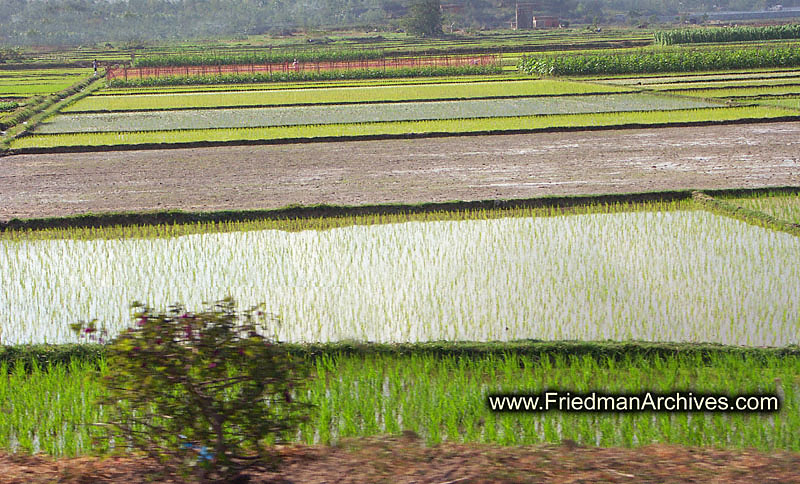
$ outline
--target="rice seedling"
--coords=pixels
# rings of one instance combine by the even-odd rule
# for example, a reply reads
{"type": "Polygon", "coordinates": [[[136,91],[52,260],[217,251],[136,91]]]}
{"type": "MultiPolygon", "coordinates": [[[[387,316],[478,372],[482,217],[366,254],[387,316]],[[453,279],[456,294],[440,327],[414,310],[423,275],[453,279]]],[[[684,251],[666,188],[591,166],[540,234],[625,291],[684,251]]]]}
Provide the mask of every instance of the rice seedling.
{"type": "Polygon", "coordinates": [[[494,64],[482,65],[403,67],[363,69],[330,70],[314,71],[310,70],[300,71],[293,71],[242,73],[228,73],[201,75],[180,75],[160,77],[150,77],[130,79],[116,78],[110,81],[109,85],[114,88],[149,87],[183,85],[198,85],[260,83],[279,82],[325,81],[349,79],[384,79],[414,77],[433,77],[479,75],[496,75],[504,73],[502,66],[494,64]]]}
{"type": "Polygon", "coordinates": [[[671,93],[676,94],[695,97],[712,98],[741,98],[765,96],[777,96],[796,95],[800,94],[800,83],[795,85],[781,86],[744,87],[736,88],[703,89],[671,90],[671,93]]]}
{"type": "Polygon", "coordinates": [[[403,86],[399,85],[384,86],[380,85],[336,88],[338,87],[202,93],[162,94],[115,96],[90,96],[64,110],[64,112],[167,110],[171,109],[268,106],[387,102],[427,100],[446,100],[480,98],[496,98],[535,96],[557,96],[567,94],[586,94],[630,92],[630,89],[567,81],[537,80],[457,83],[403,86]]]}
{"type": "Polygon", "coordinates": [[[286,83],[235,84],[167,86],[148,88],[107,88],[95,94],[99,96],[112,96],[134,94],[191,93],[204,92],[231,91],[275,90],[282,89],[306,89],[332,87],[380,87],[392,85],[400,86],[409,85],[436,84],[456,84],[472,82],[508,81],[529,80],[529,78],[504,74],[503,75],[464,76],[413,78],[381,79],[347,80],[338,80],[314,82],[286,83]]]}
{"type": "Polygon", "coordinates": [[[719,82],[743,80],[759,81],[786,78],[793,78],[800,77],[800,71],[794,69],[786,70],[780,70],[776,69],[767,71],[761,70],[750,70],[743,72],[728,72],[698,73],[691,75],[682,75],[678,74],[659,76],[633,77],[613,77],[604,79],[600,78],[603,82],[616,85],[638,85],[661,84],[676,84],[696,82],[710,82],[715,81],[719,82]]]}
{"type": "MultiPolygon", "coordinates": [[[[734,448],[756,448],[763,451],[800,449],[796,436],[800,429],[800,357],[713,355],[703,359],[678,354],[670,358],[635,356],[614,361],[582,357],[545,357],[540,359],[509,353],[504,356],[468,357],[437,357],[421,354],[406,356],[360,356],[324,355],[313,360],[313,377],[297,397],[314,404],[311,418],[291,440],[309,444],[333,444],[347,437],[396,434],[405,429],[417,432],[429,444],[444,442],[481,442],[508,445],[559,443],[566,438],[587,446],[639,446],[657,443],[734,448]],[[648,391],[669,393],[677,391],[731,395],[761,393],[781,396],[781,411],[773,413],[569,413],[561,412],[523,413],[494,413],[486,405],[489,393],[537,393],[547,390],[570,392],[638,393],[648,391]]],[[[0,413],[0,447],[17,452],[37,452],[57,456],[105,453],[122,445],[118,442],[91,442],[88,424],[103,420],[103,409],[92,405],[93,397],[103,390],[89,364],[75,363],[25,372],[20,368],[1,368],[0,389],[4,411],[0,413]]],[[[101,375],[106,371],[101,361],[101,375]]]]}
{"type": "Polygon", "coordinates": [[[788,98],[768,99],[761,99],[757,102],[762,105],[777,106],[796,110],[800,110],[800,97],[786,97],[788,98]]]}
{"type": "Polygon", "coordinates": [[[169,111],[63,114],[39,125],[35,133],[135,132],[148,131],[313,125],[431,120],[490,118],[496,117],[586,113],[692,109],[714,107],[709,102],[677,97],[669,97],[646,94],[609,94],[598,96],[583,96],[499,99],[483,99],[452,101],[388,103],[384,104],[347,104],[231,109],[200,109],[169,111]]]}
{"type": "Polygon", "coordinates": [[[779,118],[796,116],[796,112],[785,108],[760,106],[710,108],[664,111],[645,111],[487,118],[388,122],[248,128],[203,129],[167,131],[52,134],[35,134],[14,139],[9,146],[13,149],[38,148],[51,148],[69,146],[99,146],[217,142],[255,141],[346,137],[351,138],[375,136],[399,136],[422,133],[436,133],[513,132],[541,130],[556,128],[571,128],[640,125],[654,126],[697,122],[779,118]]]}
{"type": "Polygon", "coordinates": [[[800,224],[800,193],[786,194],[769,193],[764,195],[732,198],[725,198],[728,202],[748,209],[762,212],[779,219],[796,224],[800,224]]]}
{"type": "Polygon", "coordinates": [[[349,339],[384,342],[444,340],[602,339],[721,343],[748,345],[783,345],[797,343],[800,332],[800,268],[791,263],[800,249],[800,239],[708,213],[679,211],[622,213],[374,225],[292,233],[268,230],[190,235],[167,239],[71,240],[3,240],[0,244],[0,265],[9,269],[0,276],[0,302],[5,309],[0,320],[4,343],[71,341],[68,323],[96,318],[114,334],[128,318],[125,308],[134,299],[159,308],[182,300],[190,309],[226,293],[245,305],[264,301],[283,321],[275,336],[282,341],[336,341],[349,339]]]}

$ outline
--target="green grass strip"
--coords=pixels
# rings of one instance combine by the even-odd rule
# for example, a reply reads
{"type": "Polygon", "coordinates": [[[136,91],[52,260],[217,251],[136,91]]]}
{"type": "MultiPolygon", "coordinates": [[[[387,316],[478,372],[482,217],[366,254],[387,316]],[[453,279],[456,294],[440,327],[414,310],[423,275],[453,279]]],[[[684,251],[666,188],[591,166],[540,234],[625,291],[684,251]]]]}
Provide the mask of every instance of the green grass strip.
{"type": "MultiPolygon", "coordinates": [[[[547,357],[581,358],[586,357],[602,362],[637,359],[648,360],[684,357],[706,362],[721,356],[745,357],[760,360],[771,358],[800,357],[800,346],[790,346],[779,348],[747,347],[705,343],[671,343],[630,341],[626,342],[608,341],[597,342],[520,340],[504,342],[456,342],[446,341],[411,343],[377,343],[343,342],[295,344],[280,343],[293,354],[313,360],[326,357],[363,357],[368,356],[417,357],[430,356],[438,358],[480,358],[494,356],[510,356],[527,357],[536,360],[547,357]]],[[[30,369],[33,364],[41,368],[68,364],[72,362],[97,363],[107,355],[107,346],[92,343],[70,344],[0,345],[0,365],[6,364],[9,368],[19,363],[30,369]]]]}
{"type": "Polygon", "coordinates": [[[648,126],[671,125],[683,123],[718,122],[737,120],[763,120],[773,118],[795,117],[797,112],[777,107],[748,106],[744,107],[690,109],[686,110],[598,113],[570,115],[558,115],[421,121],[387,122],[352,124],[310,125],[280,127],[137,132],[83,133],[48,135],[33,135],[15,139],[11,144],[11,149],[71,147],[159,145],[186,143],[218,143],[244,141],[312,140],[316,138],[323,140],[333,140],[337,138],[353,139],[386,136],[442,135],[472,133],[532,132],[545,129],[627,126],[648,126]]]}
{"type": "Polygon", "coordinates": [[[669,192],[647,192],[639,194],[557,197],[495,201],[429,203],[414,205],[401,204],[342,207],[330,206],[288,207],[280,209],[200,213],[170,212],[92,215],[44,219],[14,220],[0,225],[0,240],[20,241],[66,239],[72,240],[169,238],[187,235],[260,230],[279,230],[293,232],[311,230],[324,230],[359,225],[393,224],[411,222],[478,220],[517,217],[549,217],[553,216],[648,211],[657,212],[694,209],[689,190],[669,192]]]}
{"type": "Polygon", "coordinates": [[[736,98],[766,96],[783,96],[787,95],[800,94],[800,83],[795,85],[785,86],[773,86],[751,87],[712,89],[699,89],[683,90],[681,89],[669,90],[670,94],[675,94],[695,97],[712,98],[736,98]]]}
{"type": "Polygon", "coordinates": [[[696,192],[692,195],[694,200],[709,211],[734,218],[750,224],[773,230],[784,232],[796,236],[800,236],[800,224],[788,222],[777,218],[762,212],[738,206],[725,200],[713,197],[701,192],[696,192]]]}
{"type": "Polygon", "coordinates": [[[254,106],[269,106],[389,102],[427,100],[448,100],[540,96],[555,96],[569,94],[594,94],[632,92],[631,88],[565,81],[543,80],[526,80],[503,82],[474,82],[454,84],[436,84],[409,86],[383,86],[253,91],[178,94],[174,93],[166,94],[116,96],[88,96],[62,112],[92,112],[162,110],[196,108],[212,108],[254,106]]]}

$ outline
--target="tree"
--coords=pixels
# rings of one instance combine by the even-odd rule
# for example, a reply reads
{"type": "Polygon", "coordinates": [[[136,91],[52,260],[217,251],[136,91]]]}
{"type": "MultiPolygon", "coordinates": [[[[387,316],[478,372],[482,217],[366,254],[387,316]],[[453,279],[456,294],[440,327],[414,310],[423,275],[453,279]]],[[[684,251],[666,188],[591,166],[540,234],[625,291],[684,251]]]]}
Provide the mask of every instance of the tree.
{"type": "MultiPolygon", "coordinates": [[[[277,458],[268,443],[290,438],[305,419],[309,405],[295,398],[308,372],[307,366],[265,336],[271,328],[265,326],[269,319],[258,307],[238,312],[233,299],[227,298],[199,313],[188,312],[180,305],[161,313],[136,303],[136,324],[109,343],[108,371],[104,377],[105,392],[98,401],[107,411],[103,437],[106,442],[113,438],[124,447],[128,446],[142,450],[169,465],[178,464],[204,481],[215,480],[230,482],[249,466],[276,463],[277,458]]],[[[91,339],[97,336],[96,324],[73,324],[74,330],[91,339]]]]}
{"type": "Polygon", "coordinates": [[[410,34],[426,37],[432,37],[441,36],[443,33],[442,27],[443,21],[439,0],[417,0],[410,6],[410,13],[406,20],[406,29],[410,34]]]}

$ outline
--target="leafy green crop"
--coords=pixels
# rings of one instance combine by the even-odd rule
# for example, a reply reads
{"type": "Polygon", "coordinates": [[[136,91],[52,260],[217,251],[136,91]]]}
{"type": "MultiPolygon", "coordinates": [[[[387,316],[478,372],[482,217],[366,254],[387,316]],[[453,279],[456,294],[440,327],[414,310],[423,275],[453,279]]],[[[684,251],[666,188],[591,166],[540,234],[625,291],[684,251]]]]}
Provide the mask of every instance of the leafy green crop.
{"type": "Polygon", "coordinates": [[[637,53],[617,54],[600,54],[525,57],[518,63],[518,69],[532,75],[582,75],[706,71],[731,69],[771,68],[800,66],[800,49],[789,47],[778,47],[769,49],[759,48],[686,50],[670,51],[645,51],[637,53]]]}
{"type": "Polygon", "coordinates": [[[708,27],[685,29],[681,29],[655,32],[654,37],[657,44],[664,45],[684,44],[693,43],[712,43],[756,41],[786,39],[800,39],[800,25],[796,24],[789,25],[765,26],[758,27],[744,26],[733,27],[713,28],[708,27]]]}

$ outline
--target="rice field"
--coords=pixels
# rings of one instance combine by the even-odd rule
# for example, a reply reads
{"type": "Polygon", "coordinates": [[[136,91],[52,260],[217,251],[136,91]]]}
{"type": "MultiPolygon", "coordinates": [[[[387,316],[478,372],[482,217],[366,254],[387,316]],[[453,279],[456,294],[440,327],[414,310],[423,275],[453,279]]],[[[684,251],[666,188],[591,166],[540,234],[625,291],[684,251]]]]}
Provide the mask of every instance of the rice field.
{"type": "Polygon", "coordinates": [[[800,110],[800,97],[786,97],[788,98],[766,99],[761,99],[757,102],[762,105],[777,106],[796,110],[800,110]]]}
{"type": "Polygon", "coordinates": [[[0,305],[6,309],[0,319],[3,344],[42,342],[61,343],[73,340],[68,323],[96,318],[114,334],[130,320],[126,308],[133,299],[161,308],[182,300],[190,309],[228,293],[245,306],[263,301],[284,322],[274,336],[282,341],[319,342],[350,340],[383,342],[452,341],[503,341],[523,339],[635,340],[781,346],[800,343],[800,267],[793,263],[800,250],[800,239],[705,212],[674,210],[657,212],[630,212],[353,226],[320,231],[287,232],[271,230],[197,234],[163,239],[63,240],[3,240],[0,244],[0,265],[9,268],[0,277],[0,305]]]}
{"type": "MultiPolygon", "coordinates": [[[[294,396],[315,404],[309,419],[290,440],[310,444],[334,444],[350,437],[397,434],[406,429],[416,432],[430,445],[446,442],[480,442],[508,445],[557,444],[568,438],[582,445],[635,447],[652,443],[800,451],[800,442],[796,437],[800,429],[800,358],[717,355],[708,361],[690,357],[658,358],[635,357],[619,361],[557,356],[539,359],[510,354],[503,356],[438,358],[430,355],[394,356],[324,356],[313,362],[312,380],[294,396]],[[489,393],[532,392],[553,391],[635,393],[646,391],[673,392],[677,389],[722,394],[768,393],[781,396],[781,412],[754,414],[732,413],[491,413],[486,402],[489,393]]],[[[36,368],[28,375],[20,368],[0,368],[0,373],[9,377],[0,379],[0,401],[4,402],[0,418],[0,449],[65,457],[109,452],[114,444],[105,440],[93,443],[88,424],[103,420],[103,409],[92,404],[93,397],[103,391],[91,364],[74,362],[70,365],[36,368]]],[[[107,371],[101,362],[101,375],[107,371]]]]}
{"type": "Polygon", "coordinates": [[[695,97],[710,98],[739,98],[769,96],[778,96],[795,95],[800,94],[800,84],[784,86],[745,87],[735,88],[711,89],[698,89],[676,90],[672,91],[673,94],[677,94],[695,97]]]}
{"type": "Polygon", "coordinates": [[[738,206],[768,214],[773,217],[795,224],[800,224],[800,194],[796,193],[792,194],[785,194],[769,193],[759,196],[728,198],[724,199],[728,202],[738,206]]]}
{"type": "Polygon", "coordinates": [[[130,132],[172,130],[315,125],[350,123],[368,123],[425,120],[437,120],[532,116],[539,115],[697,109],[718,106],[705,101],[645,94],[610,94],[599,96],[584,96],[500,99],[485,99],[454,101],[366,104],[349,104],[233,109],[199,109],[174,111],[62,114],[40,124],[34,132],[42,134],[109,132],[130,132]]]}
{"type": "Polygon", "coordinates": [[[387,122],[220,129],[200,129],[169,131],[50,134],[34,134],[14,139],[10,144],[11,149],[23,150],[27,148],[41,149],[74,146],[83,147],[210,142],[214,143],[311,139],[321,139],[341,137],[400,136],[422,133],[495,133],[564,128],[604,127],[637,125],[658,126],[678,123],[717,122],[746,119],[759,120],[797,116],[796,111],[779,107],[757,106],[708,108],[668,111],[644,111],[490,118],[387,122]]]}
{"type": "Polygon", "coordinates": [[[20,70],[0,70],[0,98],[10,97],[21,98],[54,93],[65,89],[91,74],[91,69],[22,69],[20,70]]]}
{"type": "Polygon", "coordinates": [[[252,106],[272,106],[386,102],[450,99],[492,98],[535,96],[557,96],[567,94],[614,93],[631,91],[625,88],[595,84],[544,80],[525,80],[518,81],[439,84],[341,87],[221,92],[206,93],[202,92],[115,96],[89,96],[64,110],[64,112],[154,110],[186,109],[252,106]]]}
{"type": "Polygon", "coordinates": [[[313,81],[299,82],[248,84],[185,85],[131,88],[115,88],[109,87],[94,95],[101,96],[112,96],[134,94],[187,93],[204,92],[268,90],[325,88],[330,87],[368,87],[418,85],[437,84],[458,84],[470,82],[508,81],[531,80],[526,76],[504,74],[503,75],[459,76],[414,78],[362,79],[311,82],[313,81]]]}

